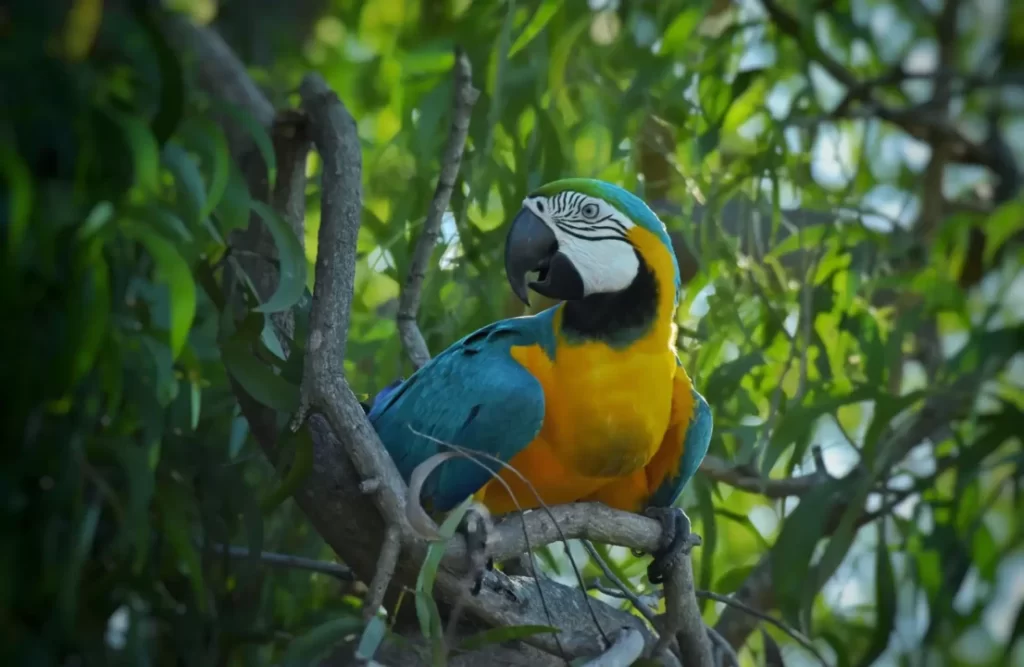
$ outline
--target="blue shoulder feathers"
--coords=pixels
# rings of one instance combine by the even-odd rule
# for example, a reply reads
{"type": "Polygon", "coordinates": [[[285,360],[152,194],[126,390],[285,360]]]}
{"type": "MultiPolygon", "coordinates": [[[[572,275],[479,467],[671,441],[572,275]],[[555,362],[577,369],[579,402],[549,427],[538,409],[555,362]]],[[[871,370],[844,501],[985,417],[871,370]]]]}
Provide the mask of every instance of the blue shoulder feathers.
{"type": "Polygon", "coordinates": [[[675,505],[687,483],[693,478],[708,450],[712,434],[713,424],[711,409],[703,396],[693,389],[694,404],[692,417],[684,435],[683,452],[679,462],[679,467],[676,475],[667,477],[655,491],[649,502],[650,507],[669,507],[675,505]]]}
{"type": "MultiPolygon", "coordinates": [[[[544,395],[540,383],[510,355],[511,346],[540,345],[552,358],[554,354],[553,308],[536,315],[499,321],[471,333],[434,358],[405,381],[385,388],[375,399],[368,416],[405,480],[418,465],[436,453],[451,450],[445,443],[483,453],[507,462],[533,440],[541,428],[544,414],[544,395]]],[[[441,465],[428,479],[422,494],[425,506],[435,511],[447,511],[480,489],[500,466],[492,460],[480,457],[475,461],[464,458],[451,460],[441,465]]]]}

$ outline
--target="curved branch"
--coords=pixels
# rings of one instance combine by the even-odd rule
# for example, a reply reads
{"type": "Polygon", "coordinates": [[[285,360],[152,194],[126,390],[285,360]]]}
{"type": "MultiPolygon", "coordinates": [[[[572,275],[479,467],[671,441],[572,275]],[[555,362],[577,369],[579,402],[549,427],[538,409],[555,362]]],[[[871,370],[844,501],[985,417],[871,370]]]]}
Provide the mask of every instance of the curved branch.
{"type": "Polygon", "coordinates": [[[437,241],[443,216],[448,207],[460,166],[468,134],[472,110],[480,92],[473,86],[471,64],[465,52],[457,48],[455,57],[453,114],[450,131],[443,154],[441,168],[434,195],[421,232],[413,252],[406,280],[401,291],[396,319],[401,342],[414,367],[418,369],[430,359],[429,350],[417,323],[423,284],[430,259],[437,241]]]}
{"type": "Polygon", "coordinates": [[[309,409],[317,409],[325,415],[331,427],[346,445],[346,450],[363,482],[375,480],[373,498],[387,526],[371,587],[366,614],[373,615],[383,600],[396,567],[401,547],[401,536],[408,531],[405,516],[405,485],[393,462],[365,417],[363,410],[344,378],[344,363],[354,287],[357,240],[362,211],[362,156],[355,122],[345,106],[319,75],[310,73],[303,80],[299,90],[304,109],[309,117],[310,133],[323,162],[321,225],[319,229],[315,284],[302,382],[302,402],[292,424],[293,431],[301,426],[309,409]]]}

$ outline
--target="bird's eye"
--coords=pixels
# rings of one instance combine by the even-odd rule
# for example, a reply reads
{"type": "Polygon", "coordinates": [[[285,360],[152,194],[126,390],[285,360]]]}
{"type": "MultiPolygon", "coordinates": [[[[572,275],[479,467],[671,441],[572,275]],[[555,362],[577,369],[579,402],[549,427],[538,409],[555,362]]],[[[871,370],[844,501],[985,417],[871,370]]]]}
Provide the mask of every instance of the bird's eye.
{"type": "Polygon", "coordinates": [[[599,207],[594,203],[586,203],[581,209],[581,213],[584,218],[592,220],[597,218],[599,214],[599,207]]]}

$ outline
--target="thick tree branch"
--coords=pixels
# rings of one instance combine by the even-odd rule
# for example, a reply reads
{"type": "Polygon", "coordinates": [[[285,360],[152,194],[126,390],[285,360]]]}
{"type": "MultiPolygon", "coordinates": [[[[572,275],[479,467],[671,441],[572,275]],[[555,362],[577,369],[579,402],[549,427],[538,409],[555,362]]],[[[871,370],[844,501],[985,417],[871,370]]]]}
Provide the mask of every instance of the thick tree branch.
{"type": "Polygon", "coordinates": [[[468,134],[473,107],[480,93],[473,85],[471,65],[466,53],[456,48],[454,72],[453,108],[451,126],[442,157],[441,168],[433,197],[420,235],[414,248],[406,280],[401,291],[396,319],[401,342],[415,369],[421,368],[430,358],[429,349],[417,323],[423,285],[430,260],[437,242],[443,216],[448,207],[460,166],[468,134]]]}
{"type": "Polygon", "coordinates": [[[695,584],[690,559],[681,555],[675,559],[675,563],[664,583],[664,593],[666,600],[666,619],[663,626],[665,632],[675,632],[679,645],[681,662],[688,667],[709,667],[715,664],[712,652],[712,646],[704,624],[695,594],[695,584]]]}
{"type": "Polygon", "coordinates": [[[362,156],[355,122],[341,101],[327,86],[319,74],[305,76],[300,88],[303,107],[309,117],[311,135],[323,161],[321,222],[316,267],[316,277],[302,385],[302,402],[292,428],[301,427],[307,409],[317,409],[324,414],[334,431],[346,445],[347,452],[363,481],[375,480],[374,502],[388,525],[364,612],[368,615],[376,614],[395,570],[405,527],[405,484],[372,428],[364,417],[362,408],[344,378],[344,363],[354,285],[357,240],[362,210],[362,156]]]}

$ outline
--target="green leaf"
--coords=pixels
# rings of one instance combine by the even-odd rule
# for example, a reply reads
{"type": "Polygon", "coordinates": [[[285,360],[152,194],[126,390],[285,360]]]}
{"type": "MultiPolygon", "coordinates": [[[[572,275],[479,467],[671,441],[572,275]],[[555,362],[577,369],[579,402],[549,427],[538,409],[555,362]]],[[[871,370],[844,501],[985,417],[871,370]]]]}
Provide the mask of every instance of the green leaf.
{"type": "Polygon", "coordinates": [[[216,205],[214,211],[218,221],[221,234],[226,237],[232,230],[246,227],[249,221],[251,197],[243,175],[240,169],[234,161],[229,161],[227,181],[223,195],[216,205]]]}
{"type": "Polygon", "coordinates": [[[267,169],[268,179],[268,191],[273,191],[276,183],[276,155],[271,138],[266,129],[254,116],[240,107],[224,102],[217,102],[212,106],[217,110],[227,114],[247,131],[255,144],[263,159],[267,169]]]}
{"type": "Polygon", "coordinates": [[[561,7],[563,3],[553,0],[543,0],[533,16],[513,43],[508,52],[508,58],[512,57],[530,43],[544,28],[551,20],[561,7]]]}
{"type": "Polygon", "coordinates": [[[290,383],[254,356],[245,342],[236,339],[225,342],[221,347],[221,358],[228,371],[249,395],[258,402],[282,412],[293,413],[298,409],[300,396],[298,387],[290,383]]]}
{"type": "Polygon", "coordinates": [[[270,207],[260,201],[252,200],[251,209],[260,216],[271,232],[278,250],[279,268],[279,280],[276,290],[266,302],[254,309],[259,312],[270,313],[283,311],[292,307],[301,297],[306,284],[307,261],[301,243],[287,222],[270,207]]]}
{"type": "Polygon", "coordinates": [[[165,144],[162,157],[165,165],[174,175],[178,194],[184,208],[188,222],[194,229],[202,219],[202,211],[207,207],[207,198],[202,176],[195,162],[182,146],[173,141],[165,144]]]}
{"type": "Polygon", "coordinates": [[[241,451],[249,434],[248,422],[244,416],[239,415],[232,420],[228,444],[228,454],[230,459],[235,459],[241,451]]]}
{"type": "Polygon", "coordinates": [[[701,563],[699,585],[705,589],[709,588],[714,575],[714,567],[716,563],[715,555],[718,548],[718,525],[715,519],[714,503],[710,483],[702,479],[693,485],[698,500],[698,509],[701,518],[703,542],[701,548],[701,563]]]}
{"type": "Polygon", "coordinates": [[[125,519],[126,523],[125,530],[121,535],[122,540],[132,540],[134,544],[134,557],[131,570],[136,574],[141,573],[147,559],[150,545],[150,506],[155,492],[155,482],[153,470],[149,463],[151,446],[118,446],[111,449],[127,479],[127,505],[125,519]]]}
{"type": "Polygon", "coordinates": [[[170,318],[169,345],[173,359],[177,359],[186,343],[196,311],[196,287],[192,277],[190,267],[170,242],[147,228],[136,224],[128,224],[125,229],[128,235],[142,243],[153,258],[157,266],[156,279],[168,286],[170,298],[170,318]]]}
{"type": "Polygon", "coordinates": [[[1024,603],[1018,609],[1017,614],[1012,633],[1006,644],[1003,654],[1003,660],[1005,664],[1010,664],[1010,660],[1014,647],[1024,635],[1024,603]]]}
{"type": "Polygon", "coordinates": [[[197,429],[201,413],[201,403],[202,391],[199,383],[195,381],[190,381],[190,426],[193,431],[197,429]]]}
{"type": "Polygon", "coordinates": [[[160,94],[160,107],[151,124],[152,130],[159,143],[163,144],[174,132],[184,112],[185,100],[185,80],[181,64],[158,24],[156,12],[150,3],[136,1],[131,3],[133,13],[142,26],[151,46],[156,53],[159,70],[160,94]]]}
{"type": "Polygon", "coordinates": [[[432,595],[433,587],[439,565],[450,539],[473,502],[470,496],[448,514],[438,530],[443,539],[431,542],[417,577],[415,601],[421,632],[426,639],[440,640],[442,631],[440,615],[432,595]]]}
{"type": "Polygon", "coordinates": [[[374,616],[367,624],[362,634],[354,655],[354,659],[361,664],[365,663],[372,659],[386,635],[387,629],[384,617],[380,616],[374,616]]]}
{"type": "Polygon", "coordinates": [[[877,543],[875,557],[875,616],[874,629],[870,646],[858,663],[858,667],[871,667],[887,648],[895,626],[897,609],[897,586],[885,536],[885,519],[877,521],[877,543]]]}
{"type": "Polygon", "coordinates": [[[785,667],[785,662],[783,658],[781,649],[773,637],[762,627],[761,632],[762,640],[764,645],[765,661],[765,667],[785,667]]]}
{"type": "Polygon", "coordinates": [[[312,468],[313,458],[313,443],[312,436],[308,428],[301,428],[288,438],[294,448],[294,456],[290,468],[278,486],[264,497],[260,504],[261,511],[265,514],[270,512],[296,492],[312,468]]]}
{"type": "Polygon", "coordinates": [[[205,204],[200,213],[200,219],[206,219],[217,207],[224,196],[229,184],[231,162],[230,151],[225,136],[215,124],[204,118],[193,118],[188,121],[183,129],[183,135],[188,138],[191,148],[202,155],[209,173],[205,204]]]}
{"type": "Polygon", "coordinates": [[[690,42],[692,36],[703,16],[702,6],[692,5],[677,16],[668,26],[663,34],[659,51],[660,54],[672,54],[684,49],[690,42]]]}
{"type": "Polygon", "coordinates": [[[19,251],[29,224],[32,209],[33,191],[32,177],[25,163],[15,149],[14,142],[5,135],[0,142],[0,169],[7,183],[7,198],[9,202],[9,208],[7,212],[7,233],[8,253],[11,258],[15,257],[19,251]]]}
{"type": "Polygon", "coordinates": [[[96,203],[77,232],[79,241],[86,241],[101,230],[113,218],[115,211],[113,204],[105,200],[96,203]]]}
{"type": "Polygon", "coordinates": [[[566,103],[571,104],[570,98],[567,91],[566,78],[569,63],[579,39],[591,24],[591,17],[583,15],[567,28],[563,29],[557,37],[557,41],[552,49],[548,69],[548,89],[566,103]]]}
{"type": "Polygon", "coordinates": [[[761,467],[762,473],[767,475],[789,445],[811,432],[817,419],[827,414],[833,413],[841,407],[854,403],[871,400],[877,396],[880,391],[874,386],[861,386],[848,393],[838,396],[824,396],[811,404],[791,407],[782,414],[773,431],[765,452],[761,467]]]}
{"type": "Polygon", "coordinates": [[[990,264],[998,252],[1008,240],[1024,230],[1024,200],[1017,199],[1003,204],[992,213],[984,224],[986,235],[986,241],[983,260],[986,265],[990,264]]]}
{"type": "Polygon", "coordinates": [[[754,570],[755,566],[750,565],[733,568],[717,579],[714,588],[715,593],[726,594],[733,593],[739,590],[746,581],[751,572],[754,570]]]}
{"type": "Polygon", "coordinates": [[[158,498],[161,509],[163,534],[178,560],[186,568],[196,606],[200,612],[205,612],[207,607],[206,591],[203,572],[199,554],[193,543],[191,526],[187,512],[192,505],[192,501],[183,487],[174,482],[161,489],[158,498]]]}
{"type": "Polygon", "coordinates": [[[145,124],[132,115],[109,109],[108,115],[119,127],[131,152],[134,166],[134,185],[145,194],[150,194],[157,191],[159,183],[160,152],[158,142],[145,124]]]}
{"type": "Polygon", "coordinates": [[[704,384],[703,393],[711,405],[717,405],[724,401],[736,391],[741,381],[755,368],[764,363],[763,355],[759,352],[752,352],[743,355],[733,360],[723,364],[714,369],[704,384]]]}
{"type": "Polygon", "coordinates": [[[360,631],[363,625],[361,619],[357,616],[343,616],[326,622],[315,627],[303,635],[290,642],[282,660],[283,667],[305,667],[315,664],[325,656],[330,650],[345,638],[360,631]]]}
{"type": "Polygon", "coordinates": [[[64,572],[64,578],[61,585],[60,600],[61,616],[66,627],[70,628],[74,626],[75,616],[77,612],[78,593],[82,572],[93,545],[102,509],[100,501],[95,499],[77,525],[77,531],[69,562],[64,572]]]}
{"type": "MultiPolygon", "coordinates": [[[[805,616],[804,628],[809,630],[810,616],[814,598],[828,579],[831,578],[848,553],[857,532],[857,520],[862,516],[867,498],[879,476],[877,471],[852,481],[846,488],[846,506],[835,529],[813,571],[811,581],[805,581],[802,593],[803,609],[805,616]]],[[[834,489],[836,485],[828,485],[834,489]]]]}
{"type": "Polygon", "coordinates": [[[72,382],[76,382],[85,376],[92,369],[106,337],[111,314],[110,271],[99,244],[95,244],[85,252],[82,259],[86,265],[78,277],[78,286],[81,291],[82,299],[73,310],[78,314],[75,325],[79,333],[78,348],[74,360],[72,382]]]}
{"type": "Polygon", "coordinates": [[[772,549],[771,562],[774,587],[779,596],[779,609],[791,623],[796,624],[799,617],[801,591],[807,587],[807,576],[812,556],[825,528],[825,523],[832,509],[834,495],[837,490],[834,485],[820,485],[812,488],[806,495],[802,496],[795,510],[787,517],[772,549]]]}
{"type": "Polygon", "coordinates": [[[863,460],[870,466],[874,465],[877,446],[882,435],[886,428],[890,427],[895,417],[914,404],[927,396],[927,392],[923,390],[919,390],[900,396],[893,396],[883,392],[874,402],[874,411],[871,422],[865,433],[862,455],[863,460]]]}
{"type": "Polygon", "coordinates": [[[476,633],[463,639],[459,646],[459,650],[470,651],[478,650],[490,645],[519,640],[540,634],[556,634],[560,632],[560,628],[542,625],[522,625],[516,626],[498,627],[476,633]]]}
{"type": "Polygon", "coordinates": [[[831,225],[821,223],[802,227],[799,233],[795,232],[772,248],[769,254],[776,258],[780,258],[789,253],[819,246],[834,229],[831,225]]]}

